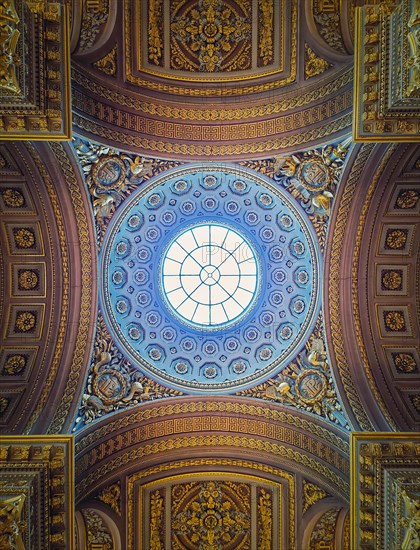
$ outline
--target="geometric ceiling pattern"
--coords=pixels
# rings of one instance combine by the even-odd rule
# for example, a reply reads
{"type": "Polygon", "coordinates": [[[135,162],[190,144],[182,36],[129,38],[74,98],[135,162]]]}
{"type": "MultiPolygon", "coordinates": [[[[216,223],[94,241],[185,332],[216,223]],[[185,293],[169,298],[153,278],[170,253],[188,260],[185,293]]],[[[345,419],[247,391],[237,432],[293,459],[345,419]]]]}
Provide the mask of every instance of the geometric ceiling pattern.
{"type": "MultiPolygon", "coordinates": [[[[414,143],[356,143],[352,138],[354,48],[356,22],[354,1],[243,0],[139,1],[71,0],[71,25],[65,22],[67,8],[48,0],[33,4],[8,0],[0,10],[0,45],[9,61],[19,55],[32,69],[16,65],[16,75],[54,84],[46,90],[46,109],[65,85],[66,61],[56,46],[59,27],[71,52],[71,87],[60,98],[72,114],[72,142],[1,142],[0,151],[0,432],[9,436],[37,435],[32,443],[2,442],[0,458],[9,470],[0,491],[0,513],[13,526],[4,536],[11,548],[38,536],[70,549],[64,525],[71,525],[74,500],[77,547],[92,549],[260,549],[382,548],[385,540],[408,547],[418,536],[417,440],[409,435],[420,426],[420,282],[420,148],[414,143]],[[45,58],[38,71],[25,43],[33,41],[27,22],[44,15],[45,58]],[[50,530],[24,528],[23,521],[32,522],[42,501],[50,530]],[[63,459],[61,436],[75,453],[75,472],[63,459]],[[61,480],[66,473],[74,477],[74,493],[63,489],[61,480]],[[50,468],[51,486],[34,482],[50,468]],[[17,476],[18,467],[25,469],[21,485],[17,476]]],[[[375,76],[372,66],[385,67],[383,58],[368,57],[395,43],[400,11],[381,4],[367,9],[362,106],[376,121],[360,120],[365,129],[382,128],[376,86],[385,76],[375,76]],[[374,33],[379,23],[384,34],[379,39],[374,33]]],[[[404,3],[404,19],[410,28],[396,40],[417,59],[415,31],[420,20],[417,3],[404,3]]],[[[417,72],[411,68],[389,82],[414,85],[417,72]]],[[[397,116],[394,127],[408,128],[397,116]]]]}

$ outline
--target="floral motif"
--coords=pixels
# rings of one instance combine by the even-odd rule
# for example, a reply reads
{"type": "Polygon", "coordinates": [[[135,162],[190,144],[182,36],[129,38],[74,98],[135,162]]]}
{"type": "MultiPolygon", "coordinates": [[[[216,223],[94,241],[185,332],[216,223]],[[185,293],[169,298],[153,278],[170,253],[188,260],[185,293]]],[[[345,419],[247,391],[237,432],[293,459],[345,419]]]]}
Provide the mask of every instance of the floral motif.
{"type": "Polygon", "coordinates": [[[396,201],[396,207],[402,209],[411,209],[416,206],[419,199],[419,193],[415,190],[409,189],[407,190],[402,190],[399,194],[396,201]]]}
{"type": "MultiPolygon", "coordinates": [[[[198,493],[198,487],[193,486],[184,496],[189,495],[190,499],[186,507],[173,518],[172,525],[174,531],[181,541],[187,543],[189,547],[200,549],[214,549],[223,548],[226,544],[230,547],[238,547],[240,545],[232,546],[236,543],[240,543],[244,538],[249,536],[250,521],[249,512],[249,502],[238,496],[247,490],[249,493],[249,488],[243,484],[232,484],[228,485],[213,481],[203,483],[198,493]],[[238,494],[237,499],[231,497],[238,494]]],[[[181,487],[173,487],[173,495],[182,495],[181,487]]]]}
{"type": "Polygon", "coordinates": [[[331,66],[325,59],[318,57],[312,49],[305,43],[305,80],[318,75],[324,72],[331,66]]]}
{"type": "Polygon", "coordinates": [[[392,331],[405,331],[406,329],[405,319],[403,313],[399,311],[385,311],[384,316],[385,326],[387,330],[392,331]]]}
{"type": "Polygon", "coordinates": [[[390,249],[402,249],[405,247],[407,240],[407,230],[399,229],[394,229],[396,230],[391,230],[387,232],[386,237],[386,247],[390,249]]]}
{"type": "MultiPolygon", "coordinates": [[[[208,72],[237,69],[237,62],[227,61],[232,54],[236,59],[241,53],[241,42],[250,47],[251,25],[247,17],[239,15],[238,11],[220,0],[198,0],[191,8],[187,9],[181,14],[177,14],[173,17],[171,25],[172,43],[180,55],[176,56],[182,67],[172,67],[190,70],[194,69],[194,63],[191,59],[196,60],[198,70],[208,72]]],[[[243,63],[249,62],[249,58],[244,57],[243,63]]]]}
{"type": "Polygon", "coordinates": [[[2,194],[3,200],[6,206],[10,208],[20,208],[25,206],[25,200],[23,195],[18,189],[12,188],[8,188],[4,190],[3,189],[2,194]]]}
{"type": "Polygon", "coordinates": [[[401,271],[392,270],[388,271],[384,271],[382,274],[382,285],[383,289],[390,290],[398,290],[402,288],[402,278],[401,271]]]}
{"type": "Polygon", "coordinates": [[[4,364],[3,368],[2,373],[8,375],[18,375],[22,373],[26,365],[26,357],[20,354],[16,354],[9,356],[4,364]]]}
{"type": "Polygon", "coordinates": [[[31,290],[36,289],[39,283],[39,276],[37,272],[33,270],[19,270],[18,281],[19,289],[24,290],[31,290]]]}
{"type": "Polygon", "coordinates": [[[26,249],[33,248],[36,243],[35,235],[33,230],[29,228],[14,228],[13,233],[16,247],[22,249],[26,249]]]}
{"type": "Polygon", "coordinates": [[[32,331],[35,327],[36,323],[36,313],[28,311],[18,312],[15,322],[15,332],[28,332],[32,331]]]}
{"type": "Polygon", "coordinates": [[[403,352],[393,354],[394,363],[397,370],[403,373],[412,373],[417,371],[417,365],[415,360],[412,354],[403,352]]]}

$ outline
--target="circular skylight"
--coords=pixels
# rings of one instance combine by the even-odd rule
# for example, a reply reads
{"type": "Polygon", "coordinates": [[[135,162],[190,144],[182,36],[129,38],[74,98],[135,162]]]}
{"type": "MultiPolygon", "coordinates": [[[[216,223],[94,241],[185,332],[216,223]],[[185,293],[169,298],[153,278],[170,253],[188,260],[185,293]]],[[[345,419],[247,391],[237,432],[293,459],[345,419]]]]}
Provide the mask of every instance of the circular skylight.
{"type": "Polygon", "coordinates": [[[181,232],[170,243],[164,255],[161,268],[163,293],[167,302],[180,319],[197,327],[215,327],[226,326],[239,320],[251,306],[257,294],[258,284],[258,265],[255,252],[252,247],[239,232],[232,229],[227,226],[215,223],[200,223],[181,232]]]}

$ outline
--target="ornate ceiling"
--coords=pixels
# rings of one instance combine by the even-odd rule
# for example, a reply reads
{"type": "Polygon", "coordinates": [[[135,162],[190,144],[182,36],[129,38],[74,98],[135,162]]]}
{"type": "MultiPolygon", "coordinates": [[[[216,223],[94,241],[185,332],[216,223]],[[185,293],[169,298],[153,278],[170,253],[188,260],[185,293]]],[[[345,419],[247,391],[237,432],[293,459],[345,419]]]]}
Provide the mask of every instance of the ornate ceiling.
{"type": "MultiPolygon", "coordinates": [[[[420,147],[412,143],[356,143],[352,138],[354,4],[350,1],[196,0],[150,1],[72,0],[71,37],[73,139],[70,143],[13,141],[0,142],[0,430],[3,434],[72,435],[76,446],[75,491],[78,548],[281,549],[350,548],[350,472],[351,432],[364,432],[362,475],[383,455],[390,465],[402,448],[386,444],[386,434],[420,429],[419,273],[420,211],[420,147]],[[373,432],[387,432],[375,448],[373,432]]],[[[367,515],[357,516],[366,549],[381,540],[362,480],[360,484],[367,515]]],[[[0,446],[0,459],[16,467],[19,453],[37,459],[33,446],[15,452],[13,439],[0,446]]],[[[389,493],[409,520],[408,506],[397,479],[389,493]]],[[[63,515],[55,520],[57,545],[70,519],[63,515]]],[[[406,497],[416,500],[419,488],[407,474],[406,497]]],[[[19,516],[30,518],[30,509],[20,501],[19,516]]],[[[408,456],[418,456],[418,448],[406,442],[408,456]]],[[[407,536],[402,528],[391,535],[400,542],[407,536]]],[[[49,1],[39,13],[56,12],[49,1]]]]}

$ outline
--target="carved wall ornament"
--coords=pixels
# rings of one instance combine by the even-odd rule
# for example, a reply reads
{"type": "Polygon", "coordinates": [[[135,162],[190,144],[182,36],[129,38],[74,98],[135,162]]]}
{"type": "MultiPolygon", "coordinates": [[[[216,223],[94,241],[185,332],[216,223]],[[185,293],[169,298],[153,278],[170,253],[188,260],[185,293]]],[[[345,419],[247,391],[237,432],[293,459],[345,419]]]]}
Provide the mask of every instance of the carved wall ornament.
{"type": "Polygon", "coordinates": [[[87,546],[86,550],[95,550],[100,548],[102,550],[114,550],[115,546],[114,547],[113,539],[102,517],[93,509],[88,508],[80,510],[86,525],[86,538],[87,546]]]}
{"type": "MultiPolygon", "coordinates": [[[[219,0],[199,0],[191,5],[183,2],[175,2],[171,7],[171,68],[185,70],[193,72],[213,72],[237,70],[250,68],[251,28],[251,6],[248,0],[231,0],[227,3],[219,0]]],[[[273,20],[264,21],[264,31],[268,24],[269,38],[273,31],[273,20]]],[[[267,48],[266,44],[260,43],[260,47],[265,54],[267,48]]],[[[271,4],[270,0],[265,0],[263,4],[271,4]]],[[[155,44],[152,53],[157,49],[155,44]]]]}
{"type": "Polygon", "coordinates": [[[17,71],[22,62],[19,52],[18,41],[21,33],[17,25],[20,19],[17,13],[14,0],[4,0],[1,6],[0,15],[0,87],[6,95],[11,92],[19,95],[21,91],[18,79],[17,71]]]}
{"type": "Polygon", "coordinates": [[[349,423],[338,397],[333,380],[323,339],[323,331],[320,319],[315,329],[308,341],[304,350],[276,377],[269,380],[265,383],[248,390],[238,393],[242,395],[250,395],[264,399],[273,400],[294,408],[301,409],[324,418],[349,430],[349,423]]]}
{"type": "Polygon", "coordinates": [[[303,480],[303,508],[302,510],[304,514],[312,505],[326,497],[327,495],[326,491],[325,491],[315,484],[306,480],[303,480]]]}
{"type": "Polygon", "coordinates": [[[110,506],[113,511],[121,518],[121,487],[119,483],[115,483],[108,487],[107,487],[100,491],[97,498],[101,501],[110,506]]]}
{"type": "Polygon", "coordinates": [[[95,43],[101,29],[106,23],[108,21],[110,8],[109,0],[86,0],[82,2],[83,13],[82,14],[82,21],[78,46],[77,53],[83,53],[88,51],[95,43]]]}
{"type": "Polygon", "coordinates": [[[313,15],[318,31],[326,43],[337,52],[344,54],[348,53],[344,43],[340,26],[340,21],[344,14],[341,13],[341,2],[338,0],[311,0],[313,15]]]}
{"type": "Polygon", "coordinates": [[[24,548],[24,544],[22,539],[22,535],[29,527],[26,521],[22,519],[22,511],[26,498],[25,493],[14,497],[4,499],[0,498],[0,547],[13,550],[16,549],[24,548]]]}
{"type": "Polygon", "coordinates": [[[99,70],[109,76],[117,76],[117,46],[115,46],[110,52],[103,57],[97,61],[92,64],[99,70]]]}
{"type": "Polygon", "coordinates": [[[98,244],[101,244],[108,224],[117,207],[143,182],[161,171],[180,163],[160,161],[154,159],[121,153],[106,146],[91,144],[76,137],[73,141],[73,146],[81,164],[87,186],[89,190],[98,231],[98,244]]]}
{"type": "MultiPolygon", "coordinates": [[[[190,86],[196,82],[225,82],[230,89],[236,80],[246,80],[273,75],[277,86],[295,81],[296,74],[297,3],[292,0],[277,2],[270,0],[230,0],[224,3],[217,0],[196,0],[187,3],[181,0],[177,0],[169,4],[158,0],[154,0],[135,7],[133,16],[129,0],[126,2],[125,45],[127,53],[126,72],[128,81],[147,88],[156,87],[148,75],[158,75],[162,78],[176,80],[175,84],[161,84],[162,91],[192,95],[213,94],[210,88],[205,91],[190,86]],[[148,36],[143,41],[142,48],[131,48],[133,40],[141,40],[141,36],[148,36]],[[285,43],[290,44],[290,59],[286,59],[286,49],[278,46],[285,43]],[[260,25],[252,25],[253,21],[258,21],[260,25]]],[[[259,85],[246,87],[248,92],[258,90],[259,85]]],[[[216,93],[225,94],[224,89],[216,93]]]]}
{"type": "Polygon", "coordinates": [[[318,149],[314,149],[301,153],[296,153],[290,156],[274,157],[274,180],[297,192],[301,203],[311,218],[321,242],[322,247],[325,243],[325,239],[327,224],[330,215],[332,203],[339,183],[345,159],[351,146],[351,140],[349,138],[339,143],[328,145],[318,149]]]}
{"type": "Polygon", "coordinates": [[[317,55],[307,43],[305,43],[305,79],[308,79],[323,73],[327,70],[332,66],[329,62],[322,58],[317,55]]]}
{"type": "Polygon", "coordinates": [[[309,544],[308,549],[335,549],[336,532],[338,516],[341,510],[340,508],[332,508],[323,514],[316,523],[312,531],[309,544]]]}

